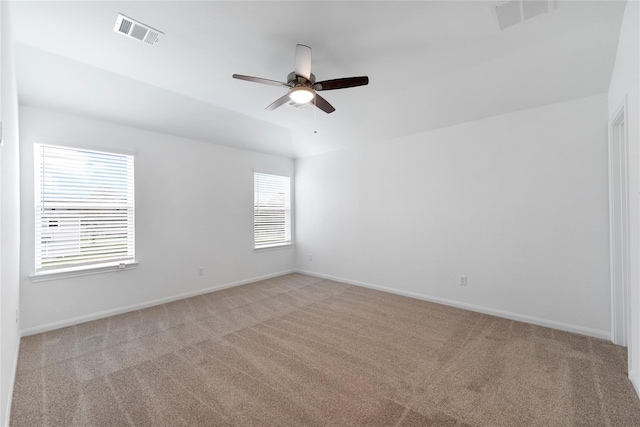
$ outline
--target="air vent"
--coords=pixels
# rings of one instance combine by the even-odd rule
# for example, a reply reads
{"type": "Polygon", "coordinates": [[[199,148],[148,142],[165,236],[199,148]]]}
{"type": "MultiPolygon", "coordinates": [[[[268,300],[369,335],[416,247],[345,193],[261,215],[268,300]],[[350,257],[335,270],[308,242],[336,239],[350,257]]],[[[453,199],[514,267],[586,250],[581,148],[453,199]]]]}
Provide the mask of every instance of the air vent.
{"type": "Polygon", "coordinates": [[[122,14],[118,14],[114,30],[116,32],[152,45],[155,44],[164,33],[134,20],[122,14]]]}
{"type": "Polygon", "coordinates": [[[493,6],[494,13],[498,26],[501,31],[507,28],[525,21],[534,17],[552,12],[554,5],[554,0],[512,0],[505,2],[499,3],[493,6]]]}

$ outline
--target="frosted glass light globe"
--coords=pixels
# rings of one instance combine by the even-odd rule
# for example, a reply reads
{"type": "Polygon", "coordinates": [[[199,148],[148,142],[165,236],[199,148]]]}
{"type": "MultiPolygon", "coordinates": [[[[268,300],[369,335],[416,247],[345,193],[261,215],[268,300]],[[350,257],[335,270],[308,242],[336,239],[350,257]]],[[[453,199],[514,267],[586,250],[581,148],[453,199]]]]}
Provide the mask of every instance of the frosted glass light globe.
{"type": "Polygon", "coordinates": [[[289,96],[291,100],[299,104],[309,103],[315,96],[314,92],[309,88],[301,86],[302,87],[295,87],[289,92],[289,96]]]}

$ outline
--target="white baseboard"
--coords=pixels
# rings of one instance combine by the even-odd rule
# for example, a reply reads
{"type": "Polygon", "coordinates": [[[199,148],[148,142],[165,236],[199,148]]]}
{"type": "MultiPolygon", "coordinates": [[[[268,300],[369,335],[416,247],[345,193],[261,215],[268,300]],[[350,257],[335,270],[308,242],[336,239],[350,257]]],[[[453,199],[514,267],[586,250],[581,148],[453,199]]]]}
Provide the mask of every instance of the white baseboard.
{"type": "Polygon", "coordinates": [[[345,278],[299,269],[294,269],[270,274],[207,288],[141,303],[68,319],[28,328],[21,330],[21,336],[27,336],[111,316],[166,303],[181,299],[255,282],[296,272],[308,275],[373,289],[445,305],[518,321],[598,338],[608,340],[612,339],[610,332],[593,329],[520,314],[456,301],[402,290],[353,280],[345,278]]]}
{"type": "Polygon", "coordinates": [[[250,283],[268,279],[292,273],[294,269],[246,279],[238,281],[214,286],[194,291],[127,306],[81,316],[27,328],[21,330],[21,336],[27,336],[49,331],[82,323],[137,310],[159,305],[178,300],[238,286],[250,283]]]}
{"type": "Polygon", "coordinates": [[[302,274],[323,278],[362,287],[364,287],[400,295],[472,311],[545,327],[579,334],[607,340],[611,341],[611,335],[609,331],[598,330],[530,316],[466,303],[402,290],[348,279],[300,269],[296,269],[295,272],[302,274]]]}
{"type": "Polygon", "coordinates": [[[629,380],[630,380],[639,399],[640,399],[640,387],[638,383],[636,382],[634,373],[631,370],[629,373],[629,380]]]}
{"type": "Polygon", "coordinates": [[[13,393],[17,371],[17,367],[19,354],[20,340],[20,335],[18,335],[16,339],[17,341],[15,347],[16,348],[13,360],[13,364],[11,372],[10,382],[9,389],[9,394],[7,398],[7,402],[5,418],[2,425],[7,427],[10,425],[10,421],[12,402],[13,393]]]}

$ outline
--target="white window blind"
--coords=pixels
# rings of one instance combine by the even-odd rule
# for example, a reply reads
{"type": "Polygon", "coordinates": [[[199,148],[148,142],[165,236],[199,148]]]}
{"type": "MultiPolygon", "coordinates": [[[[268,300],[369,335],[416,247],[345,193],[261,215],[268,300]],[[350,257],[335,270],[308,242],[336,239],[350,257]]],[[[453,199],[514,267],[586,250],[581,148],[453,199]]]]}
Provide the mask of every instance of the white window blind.
{"type": "Polygon", "coordinates": [[[254,226],[255,248],[263,248],[291,244],[291,210],[290,177],[254,172],[254,226]]]}
{"type": "Polygon", "coordinates": [[[35,253],[36,272],[72,267],[93,266],[100,264],[134,262],[134,157],[129,155],[93,151],[40,144],[35,144],[35,253]]]}

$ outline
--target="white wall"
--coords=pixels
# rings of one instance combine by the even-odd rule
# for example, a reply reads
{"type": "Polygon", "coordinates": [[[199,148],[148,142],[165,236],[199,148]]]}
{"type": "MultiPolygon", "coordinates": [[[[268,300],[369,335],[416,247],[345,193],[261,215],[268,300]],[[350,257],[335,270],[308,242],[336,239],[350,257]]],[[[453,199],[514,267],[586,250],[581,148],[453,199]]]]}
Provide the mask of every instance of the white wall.
{"type": "Polygon", "coordinates": [[[291,271],[294,265],[293,248],[253,252],[253,169],[293,175],[293,159],[250,152],[106,123],[29,107],[21,107],[20,114],[22,217],[22,252],[21,275],[22,297],[22,327],[24,332],[31,333],[131,307],[153,301],[291,271]],[[62,144],[80,144],[104,148],[135,150],[136,232],[136,256],[140,264],[136,270],[33,283],[28,276],[34,272],[33,177],[33,141],[47,141],[62,144]],[[198,276],[198,267],[204,267],[205,276],[198,276]]]}
{"type": "Polygon", "coordinates": [[[2,123],[3,145],[0,149],[0,277],[1,331],[0,350],[1,364],[0,378],[1,382],[0,405],[0,424],[7,425],[19,344],[19,325],[16,321],[16,310],[19,306],[19,288],[20,212],[18,116],[18,105],[11,36],[10,13],[8,2],[0,2],[0,62],[0,119],[2,123]]]}
{"type": "Polygon", "coordinates": [[[358,148],[296,160],[297,269],[358,284],[386,288],[393,291],[608,339],[610,328],[608,246],[607,99],[605,94],[498,116],[358,148]],[[458,286],[459,275],[468,275],[468,287],[458,286]]]}
{"type": "Polygon", "coordinates": [[[628,1],[626,6],[622,24],[616,60],[611,80],[608,99],[609,111],[609,116],[613,116],[618,110],[626,95],[628,111],[625,124],[627,128],[629,141],[629,183],[630,205],[630,256],[631,260],[630,273],[630,305],[631,309],[630,338],[628,347],[629,363],[629,375],[638,393],[640,393],[640,240],[640,131],[639,127],[640,107],[640,88],[639,84],[640,68],[640,20],[639,3],[635,1],[628,1]]]}

